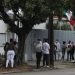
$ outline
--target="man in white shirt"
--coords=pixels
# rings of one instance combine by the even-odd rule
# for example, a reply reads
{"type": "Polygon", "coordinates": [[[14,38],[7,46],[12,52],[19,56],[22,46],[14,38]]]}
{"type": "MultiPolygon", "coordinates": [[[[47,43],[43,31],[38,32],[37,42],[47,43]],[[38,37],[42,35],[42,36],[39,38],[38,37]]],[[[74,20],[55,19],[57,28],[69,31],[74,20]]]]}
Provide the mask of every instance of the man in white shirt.
{"type": "Polygon", "coordinates": [[[45,66],[48,67],[49,67],[49,53],[50,45],[48,44],[48,40],[46,39],[44,39],[44,42],[42,48],[43,46],[43,51],[42,49],[43,53],[43,66],[47,65],[45,66]],[[45,63],[46,63],[46,64],[45,65],[45,63]]]}
{"type": "Polygon", "coordinates": [[[36,67],[37,69],[40,68],[40,64],[42,53],[42,41],[39,39],[37,39],[37,41],[35,45],[36,51],[36,67]]]}
{"type": "Polygon", "coordinates": [[[61,50],[60,43],[57,39],[55,43],[57,49],[56,50],[56,54],[58,61],[60,59],[62,52],[61,54],[61,50]]]}

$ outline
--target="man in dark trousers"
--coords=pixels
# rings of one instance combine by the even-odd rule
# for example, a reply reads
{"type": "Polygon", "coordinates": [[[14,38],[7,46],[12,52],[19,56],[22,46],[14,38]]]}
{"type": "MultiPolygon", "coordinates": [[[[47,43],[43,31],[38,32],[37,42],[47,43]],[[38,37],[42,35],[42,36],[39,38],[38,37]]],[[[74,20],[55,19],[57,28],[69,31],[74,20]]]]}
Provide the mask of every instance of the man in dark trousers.
{"type": "Polygon", "coordinates": [[[44,42],[42,48],[43,46],[43,51],[42,49],[43,53],[43,66],[46,67],[44,66],[49,67],[49,54],[50,46],[48,42],[48,39],[44,39],[44,42]]]}
{"type": "Polygon", "coordinates": [[[39,39],[38,38],[36,44],[35,42],[36,54],[36,68],[39,69],[40,68],[40,64],[42,53],[42,41],[39,39]]]}
{"type": "Polygon", "coordinates": [[[74,59],[74,55],[75,47],[74,42],[72,42],[71,53],[71,58],[70,56],[71,62],[75,62],[74,59]]]}
{"type": "Polygon", "coordinates": [[[67,46],[65,41],[63,41],[62,50],[62,58],[63,62],[65,58],[65,54],[67,46]]]}

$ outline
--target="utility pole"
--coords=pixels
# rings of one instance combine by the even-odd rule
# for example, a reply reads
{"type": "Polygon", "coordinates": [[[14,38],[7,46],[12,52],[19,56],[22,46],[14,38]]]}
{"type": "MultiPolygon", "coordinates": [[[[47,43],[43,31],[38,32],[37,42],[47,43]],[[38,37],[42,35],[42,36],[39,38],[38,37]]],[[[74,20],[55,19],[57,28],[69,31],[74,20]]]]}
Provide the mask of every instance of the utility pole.
{"type": "Polygon", "coordinates": [[[53,34],[54,36],[53,29],[53,17],[54,5],[55,0],[45,0],[48,2],[49,10],[50,10],[49,13],[49,17],[48,30],[48,41],[50,45],[49,58],[50,67],[52,67],[53,69],[54,65],[54,53],[53,44],[54,40],[53,42],[54,39],[53,34]]]}
{"type": "Polygon", "coordinates": [[[54,54],[53,43],[54,38],[53,34],[54,36],[53,29],[53,10],[51,10],[49,16],[49,17],[48,30],[48,38],[50,46],[50,67],[54,67],[54,54]]]}

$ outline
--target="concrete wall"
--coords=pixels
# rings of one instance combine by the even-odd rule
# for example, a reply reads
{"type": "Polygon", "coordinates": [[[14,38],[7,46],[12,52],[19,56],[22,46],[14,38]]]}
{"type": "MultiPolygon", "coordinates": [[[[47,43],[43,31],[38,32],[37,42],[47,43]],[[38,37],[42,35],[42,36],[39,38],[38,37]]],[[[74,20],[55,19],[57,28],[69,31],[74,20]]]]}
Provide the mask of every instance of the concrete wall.
{"type": "Polygon", "coordinates": [[[59,30],[55,30],[54,33],[54,42],[57,38],[61,44],[62,46],[62,41],[66,41],[68,43],[69,40],[73,41],[75,44],[75,31],[67,31],[59,30]]]}
{"type": "Polygon", "coordinates": [[[7,35],[6,37],[7,27],[8,27],[7,24],[4,23],[3,20],[0,20],[0,54],[3,55],[4,53],[4,48],[3,44],[6,42],[7,38],[6,39],[7,35]],[[3,43],[2,44],[2,42],[3,42],[3,43]]]}
{"type": "MultiPolygon", "coordinates": [[[[25,53],[27,56],[27,60],[35,60],[36,58],[35,53],[35,49],[33,45],[33,43],[38,39],[36,38],[40,38],[42,41],[44,38],[48,38],[48,30],[32,30],[29,34],[26,40],[26,49],[25,53]]],[[[57,38],[62,46],[62,42],[64,41],[68,42],[70,40],[74,42],[75,42],[75,31],[68,31],[58,30],[54,30],[54,40],[55,42],[57,38]]]]}
{"type": "Polygon", "coordinates": [[[34,42],[36,42],[37,38],[41,38],[39,39],[43,40],[43,38],[47,38],[48,37],[47,32],[48,31],[40,30],[32,30],[29,34],[26,40],[26,44],[24,45],[26,45],[25,52],[27,58],[25,59],[31,60],[35,60],[36,59],[35,54],[34,42]]]}
{"type": "Polygon", "coordinates": [[[14,34],[10,32],[7,32],[8,28],[8,25],[3,22],[5,21],[1,20],[0,21],[0,54],[3,55],[4,55],[4,45],[8,40],[8,43],[10,38],[14,38],[14,34]]]}
{"type": "Polygon", "coordinates": [[[0,20],[0,33],[6,33],[7,29],[8,25],[7,27],[7,23],[6,25],[3,20],[0,20]]]}

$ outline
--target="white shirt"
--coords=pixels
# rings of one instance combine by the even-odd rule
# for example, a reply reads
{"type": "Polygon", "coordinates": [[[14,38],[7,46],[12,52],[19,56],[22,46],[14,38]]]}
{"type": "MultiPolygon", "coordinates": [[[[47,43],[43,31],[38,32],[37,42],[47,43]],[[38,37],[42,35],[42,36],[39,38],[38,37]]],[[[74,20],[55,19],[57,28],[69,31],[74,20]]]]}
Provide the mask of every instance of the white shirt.
{"type": "Polygon", "coordinates": [[[49,54],[49,51],[50,47],[48,43],[46,42],[44,42],[42,48],[43,46],[43,51],[42,49],[43,53],[44,54],[49,54]]]}
{"type": "Polygon", "coordinates": [[[57,51],[60,51],[61,47],[60,49],[60,43],[58,41],[56,44],[55,42],[57,49],[57,51]]]}
{"type": "Polygon", "coordinates": [[[42,41],[39,41],[35,44],[36,52],[41,52],[42,50],[42,41]]]}
{"type": "Polygon", "coordinates": [[[69,42],[67,45],[67,49],[69,45],[72,46],[71,42],[70,44],[69,42]]]}

